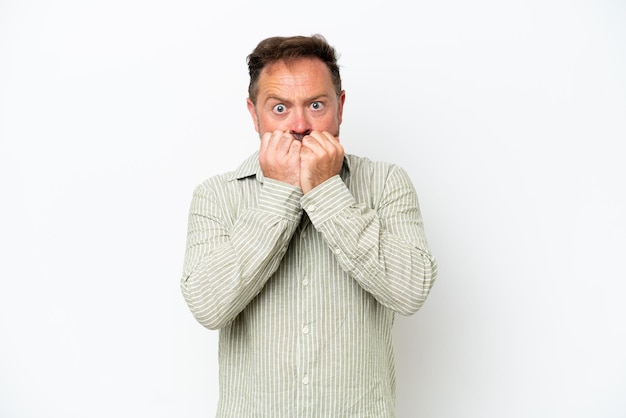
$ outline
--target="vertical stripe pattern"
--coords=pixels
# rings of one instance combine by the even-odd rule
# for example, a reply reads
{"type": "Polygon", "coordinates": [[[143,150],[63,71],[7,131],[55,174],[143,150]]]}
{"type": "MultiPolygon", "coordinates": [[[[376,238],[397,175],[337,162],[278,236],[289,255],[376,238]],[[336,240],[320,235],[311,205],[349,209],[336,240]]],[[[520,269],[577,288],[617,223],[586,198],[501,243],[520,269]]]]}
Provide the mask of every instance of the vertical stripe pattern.
{"type": "Polygon", "coordinates": [[[405,171],[396,166],[347,155],[341,174],[328,180],[305,195],[296,187],[262,177],[257,152],[235,171],[208,179],[194,190],[190,212],[187,247],[181,284],[183,294],[195,318],[205,327],[220,330],[219,353],[220,396],[217,418],[280,417],[366,417],[387,418],[395,416],[395,373],[391,333],[395,313],[410,315],[423,305],[436,277],[437,265],[427,247],[416,193],[405,171]]]}

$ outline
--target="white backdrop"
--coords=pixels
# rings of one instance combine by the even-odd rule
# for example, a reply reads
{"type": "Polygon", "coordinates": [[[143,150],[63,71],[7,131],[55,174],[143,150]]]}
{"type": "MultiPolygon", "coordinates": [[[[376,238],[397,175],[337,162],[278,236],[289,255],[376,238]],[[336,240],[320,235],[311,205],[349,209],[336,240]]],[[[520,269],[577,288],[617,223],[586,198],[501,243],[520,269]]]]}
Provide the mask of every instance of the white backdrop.
{"type": "Polygon", "coordinates": [[[347,98],[341,139],[348,152],[398,163],[408,170],[418,191],[430,245],[440,264],[440,276],[425,307],[413,317],[397,319],[398,418],[626,417],[626,319],[624,251],[626,200],[623,142],[626,138],[626,7],[622,1],[396,1],[341,4],[329,0],[289,3],[274,1],[158,1],[0,0],[0,418],[212,417],[217,399],[217,333],[203,329],[190,315],[179,291],[189,205],[193,188],[206,177],[232,169],[256,148],[258,139],[245,108],[247,81],[245,56],[265,36],[322,33],[339,49],[347,98]]]}

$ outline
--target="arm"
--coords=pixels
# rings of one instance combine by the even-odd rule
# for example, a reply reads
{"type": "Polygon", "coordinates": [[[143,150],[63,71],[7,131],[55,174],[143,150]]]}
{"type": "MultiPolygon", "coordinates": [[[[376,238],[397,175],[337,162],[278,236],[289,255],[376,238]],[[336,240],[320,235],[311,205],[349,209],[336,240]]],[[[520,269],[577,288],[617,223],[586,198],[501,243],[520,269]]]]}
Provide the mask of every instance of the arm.
{"type": "Polygon", "coordinates": [[[219,329],[233,321],[236,317],[262,289],[269,278],[277,269],[286,251],[290,240],[300,220],[302,211],[300,205],[301,190],[297,187],[267,178],[260,190],[257,204],[236,215],[223,196],[227,192],[225,184],[214,181],[197,188],[194,193],[190,210],[187,244],[181,288],[185,299],[196,319],[204,326],[210,329],[219,329]]]}
{"type": "Polygon", "coordinates": [[[415,313],[424,303],[437,275],[436,261],[428,250],[416,193],[405,171],[397,167],[392,167],[387,176],[381,198],[373,209],[357,202],[339,176],[334,176],[302,197],[302,205],[316,229],[320,232],[342,266],[364,289],[370,293],[383,305],[403,315],[415,313]]]}

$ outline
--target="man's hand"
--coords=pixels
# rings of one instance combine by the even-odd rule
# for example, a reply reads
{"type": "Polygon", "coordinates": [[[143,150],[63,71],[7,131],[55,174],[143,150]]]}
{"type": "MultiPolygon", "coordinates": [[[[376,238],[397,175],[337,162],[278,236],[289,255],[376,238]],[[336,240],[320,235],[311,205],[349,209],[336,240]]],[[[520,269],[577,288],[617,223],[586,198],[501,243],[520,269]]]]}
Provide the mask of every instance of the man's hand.
{"type": "Polygon", "coordinates": [[[343,146],[339,143],[339,139],[327,132],[322,132],[314,131],[302,138],[302,146],[300,152],[300,183],[303,194],[305,194],[318,185],[330,178],[340,173],[343,162],[344,154],[343,146]]]}
{"type": "Polygon", "coordinates": [[[300,152],[303,145],[293,137],[293,135],[287,132],[277,130],[273,132],[267,132],[262,135],[260,148],[259,159],[261,168],[265,177],[291,184],[300,188],[300,152]]]}

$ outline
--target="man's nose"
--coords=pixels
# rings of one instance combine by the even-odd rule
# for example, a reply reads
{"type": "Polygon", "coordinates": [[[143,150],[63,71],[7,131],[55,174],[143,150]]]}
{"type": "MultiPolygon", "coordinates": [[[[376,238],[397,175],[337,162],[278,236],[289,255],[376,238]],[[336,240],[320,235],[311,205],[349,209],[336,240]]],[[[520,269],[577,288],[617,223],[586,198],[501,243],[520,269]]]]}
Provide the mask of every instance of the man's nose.
{"type": "Polygon", "coordinates": [[[304,109],[299,109],[293,113],[293,118],[290,124],[290,133],[294,135],[296,139],[300,140],[306,135],[311,134],[312,128],[309,119],[304,109]]]}

